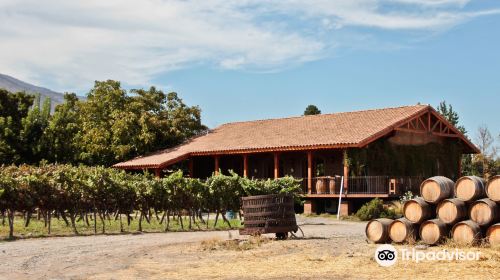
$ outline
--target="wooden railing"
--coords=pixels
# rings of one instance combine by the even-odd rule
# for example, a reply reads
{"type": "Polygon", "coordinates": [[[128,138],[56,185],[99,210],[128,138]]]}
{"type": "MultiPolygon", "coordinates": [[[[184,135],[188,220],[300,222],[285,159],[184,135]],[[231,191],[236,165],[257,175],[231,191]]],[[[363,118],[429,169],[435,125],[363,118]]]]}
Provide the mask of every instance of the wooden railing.
{"type": "Polygon", "coordinates": [[[389,177],[385,176],[357,176],[355,177],[349,177],[348,182],[348,193],[355,194],[389,194],[389,177]]]}
{"type": "MultiPolygon", "coordinates": [[[[419,194],[419,187],[424,178],[417,176],[406,176],[402,177],[386,176],[352,176],[348,178],[348,186],[347,191],[344,187],[343,193],[354,194],[378,194],[401,195],[411,190],[414,194],[419,194]]],[[[325,176],[323,177],[316,177],[312,178],[312,187],[309,193],[307,178],[302,178],[302,187],[305,194],[340,194],[341,176],[325,176]]]]}

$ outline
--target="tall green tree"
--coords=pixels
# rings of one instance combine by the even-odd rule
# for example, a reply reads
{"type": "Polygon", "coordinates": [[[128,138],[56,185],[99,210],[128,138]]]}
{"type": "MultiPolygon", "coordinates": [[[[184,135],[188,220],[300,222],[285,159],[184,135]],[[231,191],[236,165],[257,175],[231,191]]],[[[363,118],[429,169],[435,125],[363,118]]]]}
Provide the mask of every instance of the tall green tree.
{"type": "Polygon", "coordinates": [[[466,135],[468,133],[467,132],[464,126],[460,125],[459,121],[460,119],[458,113],[454,110],[452,105],[451,104],[447,104],[446,101],[443,101],[438,105],[437,110],[443,117],[459,130],[462,134],[466,135]]]}
{"type": "Polygon", "coordinates": [[[50,118],[51,101],[49,97],[45,99],[42,106],[39,93],[35,98],[35,102],[25,118],[22,119],[22,129],[20,135],[20,142],[23,146],[20,150],[21,156],[24,160],[23,163],[37,164],[42,160],[47,158],[48,154],[48,147],[45,136],[45,131],[48,126],[50,118]]]}
{"type": "MultiPolygon", "coordinates": [[[[120,112],[126,112],[127,99],[125,90],[121,88],[120,82],[109,80],[107,81],[96,81],[93,89],[88,93],[86,102],[82,102],[80,106],[81,118],[81,137],[79,137],[79,144],[82,150],[80,156],[82,161],[89,164],[101,164],[108,165],[115,161],[119,160],[120,156],[115,156],[114,150],[127,140],[124,136],[121,142],[117,142],[113,136],[112,126],[117,122],[123,122],[124,115],[120,112]]],[[[133,141],[133,139],[128,140],[133,141]]]]}
{"type": "MultiPolygon", "coordinates": [[[[454,110],[452,105],[445,102],[447,101],[442,101],[437,107],[437,112],[441,114],[444,118],[454,126],[463,134],[467,137],[467,131],[464,126],[459,123],[460,119],[458,113],[454,110]]],[[[477,171],[474,166],[473,161],[472,155],[468,154],[463,154],[461,158],[461,171],[462,175],[477,175],[477,171]]]]}
{"type": "Polygon", "coordinates": [[[318,108],[317,106],[313,105],[308,105],[305,110],[304,113],[305,116],[310,115],[314,115],[321,114],[321,112],[318,108]]]}
{"type": "Polygon", "coordinates": [[[115,145],[115,154],[121,159],[143,154],[179,144],[185,140],[200,133],[207,128],[201,124],[201,111],[199,107],[195,106],[189,107],[178,97],[177,93],[173,92],[166,94],[152,86],[149,90],[140,89],[130,91],[133,95],[128,99],[127,110],[116,112],[117,119],[113,124],[111,129],[113,133],[113,141],[115,145]]]}
{"type": "Polygon", "coordinates": [[[58,163],[74,163],[79,161],[80,147],[78,142],[81,124],[79,105],[79,100],[75,93],[66,93],[64,97],[64,103],[57,105],[48,125],[45,135],[48,148],[48,156],[47,160],[58,163]]]}
{"type": "Polygon", "coordinates": [[[183,103],[176,93],[166,94],[156,88],[132,90],[129,94],[121,88],[120,82],[110,80],[102,82],[96,82],[94,87],[89,93],[86,101],[80,104],[81,120],[82,129],[78,139],[81,149],[81,160],[89,164],[102,164],[107,165],[136,156],[175,145],[207,129],[201,122],[201,109],[196,106],[190,107],[183,103]]]}
{"type": "Polygon", "coordinates": [[[137,156],[176,145],[208,129],[201,122],[201,111],[199,107],[186,105],[175,91],[167,94],[155,88],[132,90],[128,92],[122,88],[120,82],[111,80],[106,81],[97,81],[88,94],[86,100],[79,100],[75,94],[66,94],[64,103],[57,106],[52,116],[50,110],[50,103],[48,99],[41,106],[39,95],[33,105],[33,97],[22,93],[13,94],[4,90],[0,90],[0,163],[24,163],[37,164],[43,160],[61,163],[83,163],[93,165],[108,165],[137,156]]]}
{"type": "Polygon", "coordinates": [[[0,89],[0,164],[18,163],[22,161],[23,155],[22,156],[23,144],[21,141],[21,131],[23,128],[22,120],[27,116],[31,106],[32,106],[34,100],[34,96],[25,93],[25,92],[11,93],[4,89],[0,89]]]}

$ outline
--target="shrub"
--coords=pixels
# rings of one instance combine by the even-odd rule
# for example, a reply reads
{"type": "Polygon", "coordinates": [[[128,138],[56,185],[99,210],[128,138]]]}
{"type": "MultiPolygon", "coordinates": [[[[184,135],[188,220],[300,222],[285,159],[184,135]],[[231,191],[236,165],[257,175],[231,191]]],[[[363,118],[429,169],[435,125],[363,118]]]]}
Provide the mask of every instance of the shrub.
{"type": "Polygon", "coordinates": [[[396,214],[396,212],[392,209],[388,209],[384,208],[383,202],[381,199],[375,198],[361,207],[357,212],[356,215],[360,220],[365,221],[378,218],[395,218],[396,214]]]}

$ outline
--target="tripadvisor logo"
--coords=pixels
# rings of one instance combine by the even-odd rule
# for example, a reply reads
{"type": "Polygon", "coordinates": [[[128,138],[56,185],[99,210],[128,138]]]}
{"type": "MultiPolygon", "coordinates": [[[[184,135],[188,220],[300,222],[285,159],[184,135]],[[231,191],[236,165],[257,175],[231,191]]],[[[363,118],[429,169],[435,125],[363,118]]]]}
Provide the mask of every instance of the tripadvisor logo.
{"type": "Polygon", "coordinates": [[[395,247],[389,244],[384,244],[379,246],[375,252],[375,256],[374,256],[377,263],[381,266],[387,267],[395,264],[397,260],[397,251],[395,247]]]}
{"type": "MultiPolygon", "coordinates": [[[[405,248],[400,248],[400,259],[404,261],[413,261],[417,263],[424,261],[478,261],[480,258],[480,252],[455,250],[446,250],[446,249],[434,251],[434,250],[425,252],[420,250],[418,251],[414,248],[410,250],[405,248]]],[[[395,247],[389,244],[383,244],[376,249],[374,257],[376,262],[381,266],[386,267],[394,265],[398,258],[398,252],[395,247]]]]}

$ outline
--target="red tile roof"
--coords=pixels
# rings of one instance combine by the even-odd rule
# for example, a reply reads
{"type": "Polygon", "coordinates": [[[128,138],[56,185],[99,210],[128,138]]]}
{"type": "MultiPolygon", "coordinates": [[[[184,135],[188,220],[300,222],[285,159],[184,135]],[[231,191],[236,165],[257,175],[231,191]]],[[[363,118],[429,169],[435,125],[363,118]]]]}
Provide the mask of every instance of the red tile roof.
{"type": "Polygon", "coordinates": [[[318,115],[228,123],[215,128],[205,135],[196,137],[176,147],[157,152],[147,156],[138,157],[134,159],[116,164],[113,167],[126,169],[143,168],[157,168],[167,166],[193,155],[214,154],[222,154],[269,151],[298,150],[305,150],[315,148],[328,148],[361,147],[385,135],[409,119],[430,110],[436,112],[429,105],[414,105],[401,107],[318,115]]]}

